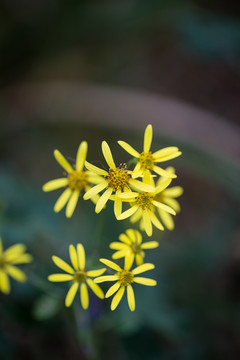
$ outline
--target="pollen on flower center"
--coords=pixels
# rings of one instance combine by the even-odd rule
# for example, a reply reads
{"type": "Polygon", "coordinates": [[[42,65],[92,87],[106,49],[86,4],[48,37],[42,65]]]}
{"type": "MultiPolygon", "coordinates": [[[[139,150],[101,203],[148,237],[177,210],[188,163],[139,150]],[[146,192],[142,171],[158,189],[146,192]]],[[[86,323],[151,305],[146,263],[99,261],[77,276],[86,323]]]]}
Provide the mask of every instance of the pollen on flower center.
{"type": "Polygon", "coordinates": [[[68,178],[68,185],[71,190],[79,190],[80,192],[87,186],[88,182],[88,178],[86,174],[86,173],[87,172],[74,170],[75,171],[70,172],[68,178]]]}
{"type": "Polygon", "coordinates": [[[152,199],[153,201],[154,196],[153,196],[148,193],[144,192],[139,194],[138,195],[136,199],[136,203],[137,205],[142,207],[143,210],[147,209],[151,209],[152,203],[152,199]]]}
{"type": "Polygon", "coordinates": [[[154,164],[154,159],[152,153],[153,152],[146,152],[148,153],[143,152],[142,154],[141,152],[140,159],[140,164],[142,169],[147,170],[153,170],[154,164]]]}
{"type": "Polygon", "coordinates": [[[132,283],[134,278],[134,275],[130,272],[126,270],[121,270],[123,271],[119,273],[119,280],[121,284],[121,286],[126,286],[132,283]]]}
{"type": "Polygon", "coordinates": [[[140,253],[141,251],[141,245],[140,245],[136,243],[132,243],[131,245],[132,251],[136,254],[140,253]]]}
{"type": "Polygon", "coordinates": [[[76,272],[73,278],[73,281],[76,282],[81,283],[85,281],[87,276],[86,277],[86,273],[82,271],[77,271],[79,272],[76,272]]]}
{"type": "Polygon", "coordinates": [[[125,187],[127,187],[129,182],[130,176],[129,172],[126,169],[126,164],[121,164],[118,168],[114,169],[109,169],[109,172],[107,176],[106,177],[108,181],[108,186],[112,188],[113,188],[114,191],[119,190],[124,190],[125,187]]]}

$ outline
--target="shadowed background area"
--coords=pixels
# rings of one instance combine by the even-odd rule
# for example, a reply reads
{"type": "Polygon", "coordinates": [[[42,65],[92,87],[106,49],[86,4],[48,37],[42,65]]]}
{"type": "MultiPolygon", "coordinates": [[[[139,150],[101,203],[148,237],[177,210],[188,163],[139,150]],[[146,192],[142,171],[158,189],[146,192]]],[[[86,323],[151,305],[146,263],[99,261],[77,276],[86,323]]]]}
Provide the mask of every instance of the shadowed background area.
{"type": "Polygon", "coordinates": [[[0,294],[0,359],[115,359],[181,360],[224,359],[237,360],[240,356],[240,229],[239,225],[240,181],[240,135],[239,128],[240,106],[240,7],[232,1],[225,3],[201,0],[165,1],[158,0],[100,1],[29,1],[0,0],[0,233],[5,247],[18,242],[24,242],[35,259],[33,264],[24,266],[29,282],[24,284],[11,281],[12,288],[10,296],[0,294]],[[106,167],[101,151],[101,140],[107,140],[117,164],[126,162],[131,158],[117,145],[117,140],[127,141],[140,152],[142,148],[144,129],[149,122],[154,126],[153,152],[165,146],[177,146],[184,152],[181,157],[165,163],[175,167],[178,177],[172,184],[184,186],[184,194],[180,199],[181,213],[177,215],[175,230],[161,232],[155,229],[152,239],[160,242],[160,247],[147,253],[147,260],[157,266],[148,276],[158,280],[158,287],[148,288],[135,284],[136,310],[131,314],[124,298],[115,312],[111,312],[109,299],[103,302],[92,295],[88,312],[81,309],[78,295],[70,309],[63,307],[67,284],[49,284],[46,277],[56,269],[51,260],[51,255],[57,255],[69,262],[68,245],[82,242],[87,252],[89,269],[93,266],[99,267],[98,257],[111,258],[109,243],[117,240],[119,234],[131,226],[128,220],[116,221],[111,202],[101,214],[97,215],[91,202],[80,200],[72,219],[66,219],[64,211],[54,214],[53,207],[61,191],[43,193],[41,187],[48,180],[62,176],[62,170],[53,158],[53,149],[59,149],[70,161],[74,160],[79,143],[85,139],[89,147],[87,160],[99,166],[106,167]]]}

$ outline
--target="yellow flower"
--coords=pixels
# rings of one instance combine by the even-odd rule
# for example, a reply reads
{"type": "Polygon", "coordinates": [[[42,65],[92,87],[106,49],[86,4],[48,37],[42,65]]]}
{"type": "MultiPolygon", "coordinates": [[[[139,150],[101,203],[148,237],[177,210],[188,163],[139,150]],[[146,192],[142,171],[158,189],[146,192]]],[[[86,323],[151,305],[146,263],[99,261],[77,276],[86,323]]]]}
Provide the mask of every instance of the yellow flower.
{"type": "MultiPolygon", "coordinates": [[[[67,204],[66,209],[66,217],[70,218],[75,210],[79,197],[84,190],[85,192],[90,189],[90,183],[96,184],[97,179],[96,175],[88,171],[84,171],[84,164],[86,159],[87,153],[87,142],[83,141],[80,145],[77,152],[76,162],[76,166],[72,167],[62,154],[57,150],[54,151],[54,155],[57,161],[63,168],[67,172],[66,176],[58,179],[52,180],[48,182],[43,185],[43,191],[47,192],[58,189],[64,187],[66,188],[56,202],[54,207],[54,211],[57,212],[61,211],[63,207],[67,204]]],[[[95,202],[99,197],[91,199],[95,202]]]]}
{"type": "MultiPolygon", "coordinates": [[[[175,199],[183,194],[183,188],[180,186],[175,186],[170,188],[166,189],[159,193],[155,196],[155,200],[165,204],[171,207],[177,213],[179,213],[181,208],[179,202],[175,199]]],[[[156,208],[159,214],[161,220],[168,230],[173,230],[175,226],[173,219],[171,215],[160,208],[156,208]]],[[[166,180],[166,178],[162,177],[157,181],[157,186],[158,186],[166,180]]],[[[170,173],[175,173],[175,169],[169,166],[166,170],[170,173]]]]}
{"type": "Polygon", "coordinates": [[[138,283],[144,285],[150,286],[154,286],[158,283],[155,280],[147,278],[141,277],[134,276],[155,268],[154,264],[146,263],[139,266],[130,271],[132,264],[132,257],[125,257],[125,265],[123,269],[119,266],[113,262],[107,259],[100,259],[101,262],[111,268],[117,271],[114,275],[101,276],[93,280],[97,283],[108,281],[116,281],[116,283],[110,287],[105,296],[107,298],[111,296],[116,293],[113,298],[111,304],[111,311],[115,310],[123,296],[126,288],[127,288],[127,298],[129,307],[131,311],[135,311],[135,298],[132,285],[134,283],[138,283]]]}
{"type": "Polygon", "coordinates": [[[123,200],[128,201],[132,206],[118,217],[118,220],[122,220],[132,216],[131,221],[135,222],[141,219],[143,220],[143,227],[148,236],[152,236],[152,224],[161,230],[165,230],[163,226],[156,216],[155,213],[155,208],[159,208],[166,212],[176,216],[176,212],[171,207],[160,202],[156,200],[156,196],[169,186],[172,180],[171,179],[167,179],[157,186],[154,193],[144,192],[141,193],[133,192],[124,193],[119,195],[123,200]]]}
{"type": "Polygon", "coordinates": [[[106,268],[104,268],[97,270],[85,271],[85,251],[83,245],[79,243],[76,248],[72,245],[69,246],[69,253],[72,266],[71,266],[57,256],[53,256],[52,259],[57,266],[62,270],[67,272],[63,274],[61,273],[53,274],[48,276],[48,280],[54,282],[58,282],[71,281],[72,284],[67,294],[65,299],[65,303],[66,307],[71,306],[80,285],[80,296],[81,302],[83,309],[87,309],[89,305],[89,298],[87,284],[95,294],[97,296],[101,299],[104,299],[104,294],[100,287],[94,282],[91,278],[102,275],[105,272],[106,268]]]}
{"type": "Polygon", "coordinates": [[[143,175],[152,171],[153,171],[159,175],[164,176],[170,178],[175,178],[177,175],[169,173],[165,170],[156,165],[156,163],[163,162],[176,158],[182,154],[177,147],[167,147],[157,151],[153,153],[150,151],[152,140],[152,134],[153,130],[151,125],[148,125],[145,130],[144,139],[143,152],[141,153],[138,152],[127,143],[123,141],[118,141],[119,145],[124,148],[127,152],[139,160],[135,167],[134,172],[136,172],[136,177],[143,175]]]}
{"type": "Polygon", "coordinates": [[[120,234],[119,238],[120,242],[114,242],[110,243],[110,248],[114,250],[117,250],[112,256],[113,259],[117,259],[128,256],[133,258],[132,262],[136,257],[136,263],[137,265],[141,265],[145,256],[145,254],[143,250],[147,249],[151,249],[155,248],[159,246],[159,243],[156,241],[151,241],[143,243],[142,242],[142,236],[139,231],[132,229],[128,229],[127,231],[126,229],[126,234],[124,233],[120,234]]]}
{"type": "Polygon", "coordinates": [[[19,264],[28,263],[32,261],[33,259],[31,255],[25,252],[26,251],[26,247],[24,244],[20,243],[10,246],[7,250],[3,251],[2,241],[0,236],[0,290],[5,294],[10,294],[10,285],[9,276],[20,282],[25,282],[27,279],[25,273],[16,267],[15,265],[19,264]]]}
{"type": "Polygon", "coordinates": [[[132,171],[126,170],[126,166],[122,164],[117,168],[113,159],[111,151],[106,141],[102,141],[102,151],[105,159],[109,167],[109,171],[104,170],[97,167],[91,164],[86,161],[85,165],[88,170],[94,172],[101,177],[98,182],[98,184],[85,193],[84,198],[86,201],[102,191],[105,190],[97,202],[95,210],[97,214],[102,210],[105,205],[112,195],[114,193],[116,196],[114,196],[114,211],[117,218],[121,214],[122,208],[122,200],[117,196],[121,193],[130,191],[129,186],[138,191],[143,191],[154,192],[155,189],[151,185],[145,184],[131,177],[132,171]]]}

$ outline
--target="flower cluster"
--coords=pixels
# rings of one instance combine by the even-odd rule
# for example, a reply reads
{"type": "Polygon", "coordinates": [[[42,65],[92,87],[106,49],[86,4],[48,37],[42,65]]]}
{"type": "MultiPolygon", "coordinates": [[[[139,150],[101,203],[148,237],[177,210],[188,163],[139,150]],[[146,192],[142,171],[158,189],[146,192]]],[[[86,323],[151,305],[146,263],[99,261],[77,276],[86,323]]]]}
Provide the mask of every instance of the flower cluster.
{"type": "MultiPolygon", "coordinates": [[[[42,187],[45,192],[65,187],[64,191],[55,204],[54,211],[58,213],[66,204],[66,216],[70,219],[75,209],[80,195],[85,200],[91,199],[95,205],[95,212],[100,213],[107,205],[108,201],[114,203],[114,213],[117,220],[123,220],[129,217],[131,223],[139,222],[139,229],[146,232],[149,237],[153,234],[153,225],[160,230],[164,230],[164,226],[171,231],[175,228],[173,218],[180,210],[180,205],[176,199],[184,192],[181,186],[170,187],[172,180],[176,178],[175,169],[171,167],[163,169],[159,164],[182,155],[177,147],[173,146],[164,148],[152,153],[151,148],[153,132],[152,126],[148,125],[144,133],[143,151],[139,152],[124,141],[118,141],[119,145],[135,158],[129,160],[129,163],[134,163],[134,167],[129,169],[125,160],[117,166],[114,160],[109,146],[106,141],[102,141],[102,152],[107,164],[107,169],[95,166],[86,160],[87,152],[87,144],[84,140],[80,145],[78,150],[75,164],[70,164],[58,150],[53,151],[55,158],[65,171],[63,177],[48,182],[42,187]]],[[[110,260],[101,257],[100,262],[116,272],[113,274],[103,275],[107,268],[85,271],[85,251],[83,245],[79,243],[76,248],[72,245],[68,246],[71,265],[56,256],[52,257],[53,262],[66,273],[53,274],[48,277],[48,281],[59,282],[66,281],[71,284],[65,299],[65,304],[68,308],[72,303],[79,288],[80,290],[80,297],[83,309],[87,309],[89,305],[88,286],[95,295],[101,299],[114,295],[111,304],[111,310],[116,309],[126,290],[128,304],[131,311],[135,311],[135,298],[133,289],[135,283],[150,286],[154,286],[158,283],[152,279],[136,276],[142,273],[155,268],[153,264],[144,262],[145,258],[145,250],[157,248],[159,244],[155,241],[142,242],[142,232],[131,228],[119,235],[119,241],[112,241],[109,246],[114,252],[112,256],[113,260],[124,258],[124,266],[122,267],[110,260]],[[98,284],[106,281],[114,282],[105,295],[98,284]],[[136,266],[132,267],[135,261],[136,266]]]]}

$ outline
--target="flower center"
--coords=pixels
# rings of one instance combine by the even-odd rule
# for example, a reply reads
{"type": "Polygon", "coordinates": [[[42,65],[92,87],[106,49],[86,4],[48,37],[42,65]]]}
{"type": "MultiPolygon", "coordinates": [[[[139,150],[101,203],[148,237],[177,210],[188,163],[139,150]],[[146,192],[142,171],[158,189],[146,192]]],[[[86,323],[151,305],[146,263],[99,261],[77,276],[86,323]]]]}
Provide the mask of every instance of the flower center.
{"type": "Polygon", "coordinates": [[[140,253],[141,251],[141,245],[140,245],[136,243],[132,243],[131,245],[132,251],[136,254],[140,253]]]}
{"type": "Polygon", "coordinates": [[[80,192],[87,186],[88,182],[88,178],[86,174],[86,172],[82,171],[73,170],[70,174],[69,172],[68,181],[68,185],[71,190],[79,190],[80,192]]]}
{"type": "Polygon", "coordinates": [[[6,262],[3,256],[1,257],[0,258],[0,268],[4,268],[4,267],[6,263],[6,262]]]}
{"type": "Polygon", "coordinates": [[[132,283],[134,278],[134,275],[130,272],[126,270],[122,270],[119,274],[119,280],[121,284],[121,286],[126,286],[132,283]]]}
{"type": "Polygon", "coordinates": [[[143,210],[147,209],[151,209],[152,203],[152,199],[153,201],[154,196],[150,195],[149,193],[143,192],[144,193],[139,193],[136,199],[136,203],[137,205],[142,207],[143,210]]]}
{"type": "Polygon", "coordinates": [[[152,153],[153,152],[146,152],[148,153],[143,152],[142,154],[141,152],[140,159],[140,164],[142,169],[147,170],[153,170],[154,164],[154,159],[152,153]]]}
{"type": "Polygon", "coordinates": [[[79,272],[76,272],[74,276],[72,281],[76,282],[81,283],[85,281],[87,277],[85,272],[81,271],[77,271],[79,272]]]}
{"type": "Polygon", "coordinates": [[[120,164],[120,165],[118,168],[114,169],[109,169],[109,172],[107,176],[106,177],[108,181],[108,186],[112,188],[113,188],[114,191],[119,190],[124,190],[125,187],[128,187],[128,185],[130,177],[128,170],[126,170],[126,164],[120,164]]]}

